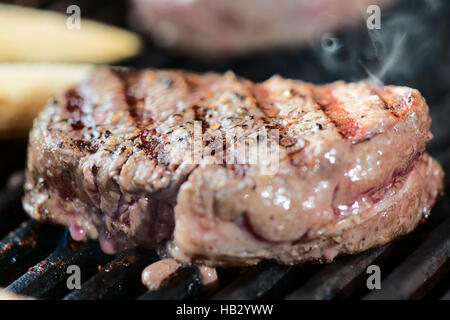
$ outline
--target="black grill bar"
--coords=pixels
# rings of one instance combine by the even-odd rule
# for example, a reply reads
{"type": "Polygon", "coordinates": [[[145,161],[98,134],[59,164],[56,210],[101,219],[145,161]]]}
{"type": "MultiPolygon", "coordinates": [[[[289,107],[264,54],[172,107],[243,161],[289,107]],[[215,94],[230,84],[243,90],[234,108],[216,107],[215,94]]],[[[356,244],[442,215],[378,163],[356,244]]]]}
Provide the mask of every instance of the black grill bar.
{"type": "Polygon", "coordinates": [[[439,299],[444,300],[450,300],[450,289],[439,299]]]}
{"type": "Polygon", "coordinates": [[[0,195],[0,214],[5,213],[19,202],[23,194],[23,185],[24,181],[23,172],[17,172],[11,176],[6,186],[1,190],[0,195]]]}
{"type": "Polygon", "coordinates": [[[280,295],[291,286],[295,285],[305,279],[321,266],[315,265],[307,265],[300,267],[294,267],[284,266],[271,262],[262,262],[241,275],[227,286],[214,295],[211,299],[218,300],[226,300],[228,299],[235,300],[265,299],[280,295]]]}
{"type": "Polygon", "coordinates": [[[140,296],[138,299],[141,300],[188,300],[197,297],[201,295],[202,288],[197,268],[192,266],[188,267],[184,267],[177,271],[177,273],[165,281],[158,290],[148,291],[140,296]]]}
{"type": "Polygon", "coordinates": [[[12,280],[25,271],[29,266],[34,264],[46,256],[51,247],[57,244],[62,235],[62,229],[54,226],[40,224],[33,220],[29,220],[22,223],[17,229],[12,232],[0,242],[0,285],[3,286],[7,284],[12,280]]]}
{"type": "Polygon", "coordinates": [[[17,227],[20,223],[26,219],[26,217],[21,207],[21,198],[23,194],[23,184],[24,180],[23,171],[21,171],[12,174],[9,179],[7,184],[0,192],[0,237],[5,236],[8,232],[17,227]]]}
{"type": "Polygon", "coordinates": [[[429,237],[416,250],[382,281],[381,285],[382,289],[373,291],[366,295],[363,299],[412,299],[421,298],[425,296],[428,290],[449,272],[449,265],[447,262],[450,256],[450,218],[448,218],[437,228],[429,233],[429,237]]]}
{"type": "MultiPolygon", "coordinates": [[[[82,267],[91,261],[94,261],[94,257],[88,243],[80,243],[73,241],[68,241],[65,245],[58,249],[48,257],[29,269],[26,273],[7,287],[8,290],[21,295],[30,296],[37,298],[44,298],[46,299],[62,297],[68,290],[65,281],[68,275],[67,268],[71,265],[76,265],[82,267]]],[[[83,272],[86,270],[83,267],[83,272]]]]}
{"type": "Polygon", "coordinates": [[[327,300],[335,298],[343,292],[346,287],[364,273],[367,267],[371,264],[387,251],[389,245],[383,247],[370,250],[355,256],[348,256],[340,258],[331,264],[325,266],[316,274],[312,277],[302,286],[297,290],[288,295],[285,299],[292,300],[327,300]]]}
{"type": "Polygon", "coordinates": [[[120,254],[118,258],[103,266],[98,273],[81,286],[83,287],[79,290],[74,290],[63,299],[66,300],[93,300],[97,299],[101,300],[120,299],[136,297],[145,290],[141,282],[141,272],[145,267],[158,259],[155,252],[151,251],[140,252],[134,250],[128,250],[120,254]]]}
{"type": "Polygon", "coordinates": [[[274,264],[269,266],[258,265],[246,272],[212,297],[215,300],[247,300],[260,298],[277,284],[281,280],[285,277],[292,271],[293,267],[287,267],[274,264]]]}

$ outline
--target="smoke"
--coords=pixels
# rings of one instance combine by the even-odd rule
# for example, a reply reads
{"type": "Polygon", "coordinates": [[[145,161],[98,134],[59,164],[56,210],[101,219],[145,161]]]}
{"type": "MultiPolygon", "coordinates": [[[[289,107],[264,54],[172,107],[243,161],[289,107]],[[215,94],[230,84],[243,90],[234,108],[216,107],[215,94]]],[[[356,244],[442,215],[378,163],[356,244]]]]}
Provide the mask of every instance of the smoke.
{"type": "Polygon", "coordinates": [[[364,79],[377,84],[391,83],[398,84],[410,84],[415,82],[414,78],[429,69],[433,69],[435,63],[439,60],[439,56],[448,45],[442,41],[442,35],[449,32],[442,30],[449,26],[447,22],[444,26],[441,22],[448,19],[445,14],[449,6],[445,0],[428,0],[424,1],[402,1],[395,9],[381,9],[381,29],[368,30],[364,24],[358,31],[352,30],[335,34],[324,34],[319,45],[314,48],[321,63],[327,71],[347,80],[354,81],[364,79]]]}
{"type": "Polygon", "coordinates": [[[343,46],[342,41],[337,36],[330,33],[325,33],[327,34],[322,35],[320,43],[321,48],[322,62],[325,68],[333,70],[339,68],[341,63],[339,56],[339,53],[343,46]]]}
{"type": "Polygon", "coordinates": [[[403,78],[407,79],[413,77],[417,73],[416,68],[422,66],[422,71],[426,64],[423,60],[435,52],[434,47],[438,46],[439,39],[432,36],[432,30],[426,23],[426,18],[439,8],[439,1],[435,0],[430,0],[424,3],[424,10],[416,11],[405,10],[394,14],[383,23],[381,29],[368,30],[367,32],[372,46],[368,48],[372,50],[376,60],[376,64],[372,69],[366,68],[363,62],[361,63],[368,74],[369,79],[379,84],[384,83],[387,78],[403,78]]]}
{"type": "MultiPolygon", "coordinates": [[[[385,50],[377,50],[377,45],[383,45],[382,39],[376,39],[376,35],[371,37],[374,48],[374,53],[377,58],[380,62],[380,64],[375,71],[372,71],[360,62],[362,66],[368,75],[368,79],[365,81],[378,85],[384,85],[384,79],[387,73],[390,72],[399,65],[400,60],[404,54],[404,44],[406,37],[406,33],[394,34],[393,38],[392,45],[387,52],[384,47],[381,48],[385,50]],[[374,38],[379,41],[375,42],[374,38]]],[[[401,69],[399,71],[401,72],[405,69],[401,69]]]]}

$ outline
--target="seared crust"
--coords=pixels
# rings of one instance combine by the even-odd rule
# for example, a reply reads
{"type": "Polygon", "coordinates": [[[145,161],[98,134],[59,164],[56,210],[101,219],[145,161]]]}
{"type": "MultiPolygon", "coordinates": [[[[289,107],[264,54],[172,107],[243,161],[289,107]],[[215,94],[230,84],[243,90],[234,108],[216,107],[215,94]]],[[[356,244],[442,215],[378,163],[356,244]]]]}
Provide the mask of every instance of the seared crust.
{"type": "Polygon", "coordinates": [[[143,245],[162,248],[163,252],[187,263],[204,261],[209,264],[250,264],[262,259],[274,259],[288,264],[323,258],[310,248],[324,249],[339,228],[345,239],[365,230],[373,236],[362,244],[349,238],[330,251],[349,253],[384,243],[414,228],[420,220],[418,214],[433,204],[442,186],[442,170],[423,153],[431,135],[429,131],[430,119],[425,101],[417,90],[404,87],[372,87],[363,82],[347,84],[342,82],[321,86],[274,77],[258,85],[229,73],[222,75],[211,73],[201,75],[180,71],[127,71],[100,69],[84,82],[49,104],[36,120],[30,138],[24,208],[32,217],[84,229],[90,238],[111,238],[121,246],[143,245]],[[252,135],[270,129],[277,129],[277,145],[269,144],[269,156],[256,164],[245,164],[242,147],[253,149],[257,140],[252,135]],[[374,231],[375,223],[363,224],[348,217],[392,216],[388,229],[374,231]],[[197,129],[204,136],[200,150],[207,154],[196,162],[192,138],[197,129]],[[393,190],[398,194],[405,190],[404,213],[395,213],[401,201],[390,202],[396,196],[384,190],[393,190]],[[269,175],[262,170],[275,163],[277,169],[269,175]],[[220,163],[231,154],[235,163],[220,163]],[[221,245],[222,241],[233,243],[233,248],[221,245]],[[423,162],[430,163],[431,171],[423,168],[423,162]],[[430,182],[424,183],[417,175],[428,178],[430,182]],[[221,152],[215,152],[220,145],[226,146],[221,152]],[[383,205],[384,213],[376,208],[383,205]],[[199,128],[194,121],[202,121],[199,128]]]}

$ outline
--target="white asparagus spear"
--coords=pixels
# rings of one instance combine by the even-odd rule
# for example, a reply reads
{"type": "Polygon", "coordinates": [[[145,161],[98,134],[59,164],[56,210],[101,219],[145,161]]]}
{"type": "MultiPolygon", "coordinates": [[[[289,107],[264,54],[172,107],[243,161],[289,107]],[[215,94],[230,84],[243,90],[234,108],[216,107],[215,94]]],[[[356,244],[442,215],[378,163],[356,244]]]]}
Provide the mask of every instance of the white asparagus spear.
{"type": "Polygon", "coordinates": [[[93,67],[93,65],[81,64],[57,64],[45,63],[41,64],[25,63],[0,64],[0,138],[25,137],[32,124],[32,120],[45,105],[50,98],[59,94],[68,87],[74,85],[86,76],[93,67]]]}
{"type": "Polygon", "coordinates": [[[138,54],[141,47],[141,40],[136,34],[122,29],[97,22],[81,19],[80,29],[71,29],[66,25],[72,26],[72,21],[69,15],[49,11],[32,9],[19,6],[0,4],[0,62],[68,62],[91,63],[108,63],[132,57],[138,54]]]}

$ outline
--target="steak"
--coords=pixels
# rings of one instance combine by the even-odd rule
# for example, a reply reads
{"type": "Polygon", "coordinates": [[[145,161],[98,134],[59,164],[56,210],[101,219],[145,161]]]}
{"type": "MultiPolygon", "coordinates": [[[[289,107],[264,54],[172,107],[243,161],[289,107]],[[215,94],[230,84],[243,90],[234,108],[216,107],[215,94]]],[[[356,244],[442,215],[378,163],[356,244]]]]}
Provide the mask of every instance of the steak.
{"type": "Polygon", "coordinates": [[[148,34],[159,44],[189,55],[205,58],[213,56],[238,55],[275,48],[294,47],[310,43],[326,33],[358,23],[362,23],[369,15],[365,13],[370,5],[377,5],[383,8],[394,5],[397,0],[348,0],[344,1],[328,0],[276,0],[229,0],[225,1],[217,0],[132,0],[130,23],[135,25],[137,29],[148,34]]]}
{"type": "Polygon", "coordinates": [[[338,254],[356,253],[388,242],[411,231],[427,217],[443,186],[443,173],[439,164],[425,153],[426,144],[432,137],[429,129],[431,120],[425,100],[418,91],[407,87],[389,86],[377,87],[364,82],[352,83],[337,82],[326,85],[317,85],[275,76],[261,83],[254,83],[228,72],[224,75],[213,73],[199,74],[182,71],[154,70],[131,70],[99,68],[83,82],[50,102],[35,121],[29,141],[24,204],[26,212],[37,220],[53,222],[68,226],[74,239],[98,238],[104,251],[108,253],[130,246],[146,246],[158,249],[161,256],[174,258],[183,263],[200,263],[212,266],[251,265],[263,259],[273,259],[283,264],[296,264],[310,261],[329,262],[338,254]]]}

